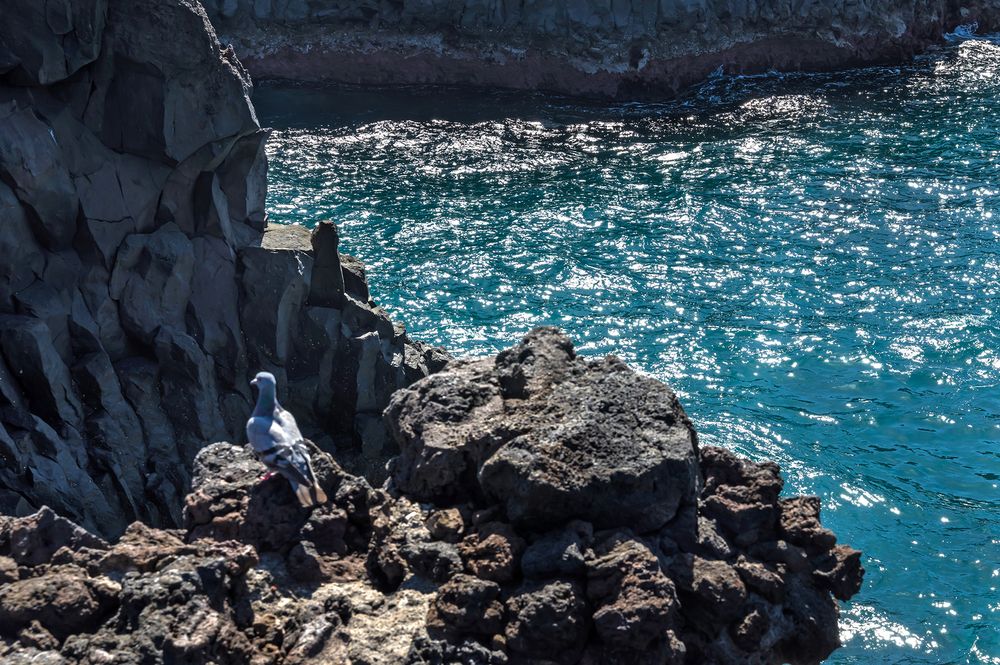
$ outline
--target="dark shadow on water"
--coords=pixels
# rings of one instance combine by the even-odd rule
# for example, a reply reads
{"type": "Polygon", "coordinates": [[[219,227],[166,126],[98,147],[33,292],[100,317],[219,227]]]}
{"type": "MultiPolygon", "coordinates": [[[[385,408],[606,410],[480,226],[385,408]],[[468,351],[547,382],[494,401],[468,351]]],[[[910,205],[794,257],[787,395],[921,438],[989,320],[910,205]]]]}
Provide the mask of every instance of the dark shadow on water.
{"type": "Polygon", "coordinates": [[[832,102],[879,90],[887,85],[903,89],[911,77],[930,73],[938,61],[957,58],[958,46],[952,46],[921,57],[903,66],[877,67],[825,73],[771,73],[754,76],[721,76],[712,78],[673,99],[628,102],[592,100],[545,93],[450,86],[410,86],[384,87],[302,84],[278,81],[265,81],[257,84],[252,97],[262,124],[279,129],[358,126],[384,121],[447,122],[470,124],[515,119],[557,125],[642,118],[672,121],[678,124],[711,122],[714,115],[731,112],[754,99],[788,95],[819,95],[832,102]]]}

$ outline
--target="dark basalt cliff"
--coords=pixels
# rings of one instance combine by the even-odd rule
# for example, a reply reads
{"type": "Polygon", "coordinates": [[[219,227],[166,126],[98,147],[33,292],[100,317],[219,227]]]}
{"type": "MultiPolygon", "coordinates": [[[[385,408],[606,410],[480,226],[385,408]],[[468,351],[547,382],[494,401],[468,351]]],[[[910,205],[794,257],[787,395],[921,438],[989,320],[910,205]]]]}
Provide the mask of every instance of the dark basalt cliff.
{"type": "Polygon", "coordinates": [[[207,0],[206,5],[224,40],[231,40],[255,78],[280,78],[300,81],[382,85],[447,84],[549,91],[601,97],[665,96],[704,79],[721,67],[728,74],[831,69],[876,63],[900,62],[940,41],[958,25],[979,23],[982,30],[1000,26],[1000,0],[826,0],[207,0]]]}
{"type": "Polygon", "coordinates": [[[113,546],[46,510],[26,518],[0,518],[0,654],[4,663],[284,664],[306,663],[499,665],[819,663],[838,645],[836,600],[854,596],[863,581],[859,552],[841,544],[820,523],[816,497],[778,497],[783,484],[776,464],[753,464],[717,447],[698,448],[695,432],[671,390],[636,374],[616,359],[577,359],[570,341],[552,329],[540,329],[496,358],[458,362],[396,394],[385,418],[402,450],[386,489],[375,489],[314,448],[315,473],[332,502],[315,509],[302,509],[284,479],[257,482],[263,468],[245,447],[216,442],[199,452],[182,530],[157,530],[136,522],[113,546]]]}
{"type": "Polygon", "coordinates": [[[413,342],[369,298],[362,265],[338,255],[336,229],[326,224],[311,238],[302,227],[265,232],[266,141],[248,97],[251,82],[233,52],[220,46],[201,6],[192,0],[5,0],[0,7],[0,513],[26,515],[46,505],[105,535],[116,535],[137,518],[157,525],[177,525],[194,455],[208,441],[241,436],[251,405],[248,371],[271,370],[288,390],[282,396],[311,433],[332,432],[345,455],[365,445],[359,468],[381,466],[388,455],[381,413],[393,391],[424,375],[439,358],[413,342]]]}

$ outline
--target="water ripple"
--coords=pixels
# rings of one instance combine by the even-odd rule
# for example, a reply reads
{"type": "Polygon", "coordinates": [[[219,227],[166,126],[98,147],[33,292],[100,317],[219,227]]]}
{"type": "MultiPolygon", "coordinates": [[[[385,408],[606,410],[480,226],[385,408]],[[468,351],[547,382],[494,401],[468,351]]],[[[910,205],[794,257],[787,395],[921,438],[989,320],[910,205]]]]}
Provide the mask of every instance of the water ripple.
{"type": "Polygon", "coordinates": [[[865,550],[869,575],[859,600],[844,609],[843,648],[833,663],[1000,663],[1000,452],[1000,317],[996,314],[1000,276],[1000,45],[972,39],[901,68],[865,70],[851,75],[716,78],[684,99],[662,105],[591,106],[556,98],[432,91],[259,90],[259,115],[277,129],[271,144],[271,217],[284,222],[338,221],[346,248],[368,262],[375,296],[417,336],[463,354],[493,354],[539,323],[562,325],[588,355],[615,353],[676,388],[706,443],[725,445],[749,456],[776,458],[785,468],[789,490],[821,495],[828,524],[847,542],[865,550]]]}

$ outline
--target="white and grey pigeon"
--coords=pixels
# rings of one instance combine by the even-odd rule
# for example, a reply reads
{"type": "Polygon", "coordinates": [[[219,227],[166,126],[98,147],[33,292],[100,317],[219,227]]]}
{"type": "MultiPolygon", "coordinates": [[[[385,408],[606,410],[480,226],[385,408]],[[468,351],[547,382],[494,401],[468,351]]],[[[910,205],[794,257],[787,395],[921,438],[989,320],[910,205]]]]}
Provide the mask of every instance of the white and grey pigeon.
{"type": "Polygon", "coordinates": [[[317,482],[314,474],[306,445],[293,416],[279,404],[276,398],[276,380],[272,373],[260,372],[250,383],[258,389],[258,401],[247,426],[248,440],[258,458],[269,470],[265,480],[278,473],[287,479],[302,506],[307,507],[323,504],[327,501],[327,496],[317,482]]]}

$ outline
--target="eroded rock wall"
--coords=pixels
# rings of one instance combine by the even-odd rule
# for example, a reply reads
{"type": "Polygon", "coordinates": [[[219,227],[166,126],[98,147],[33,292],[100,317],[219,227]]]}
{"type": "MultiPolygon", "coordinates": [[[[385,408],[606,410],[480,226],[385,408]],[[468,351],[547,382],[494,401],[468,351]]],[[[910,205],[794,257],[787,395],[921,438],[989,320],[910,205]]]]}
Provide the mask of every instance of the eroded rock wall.
{"type": "Polygon", "coordinates": [[[792,0],[300,0],[207,0],[206,5],[225,39],[233,41],[240,56],[256,77],[366,84],[452,84],[554,91],[572,94],[616,97],[663,96],[702,80],[721,67],[729,74],[767,71],[822,70],[873,63],[898,62],[942,40],[944,34],[957,26],[977,22],[983,30],[1000,26],[999,0],[969,0],[959,3],[948,0],[832,0],[828,2],[792,0]]]}
{"type": "Polygon", "coordinates": [[[311,237],[304,229],[266,233],[266,138],[249,99],[250,79],[232,51],[221,47],[201,5],[193,0],[61,0],[44,3],[10,0],[0,3],[0,514],[29,514],[44,504],[98,532],[115,535],[136,518],[162,525],[178,524],[194,457],[205,441],[240,437],[252,402],[247,375],[266,368],[280,377],[287,399],[308,428],[344,435],[349,450],[363,434],[371,453],[385,462],[380,414],[392,391],[427,372],[424,353],[370,301],[361,265],[349,259],[345,275],[332,224],[311,237]]]}

